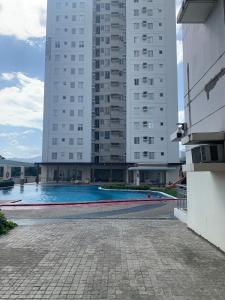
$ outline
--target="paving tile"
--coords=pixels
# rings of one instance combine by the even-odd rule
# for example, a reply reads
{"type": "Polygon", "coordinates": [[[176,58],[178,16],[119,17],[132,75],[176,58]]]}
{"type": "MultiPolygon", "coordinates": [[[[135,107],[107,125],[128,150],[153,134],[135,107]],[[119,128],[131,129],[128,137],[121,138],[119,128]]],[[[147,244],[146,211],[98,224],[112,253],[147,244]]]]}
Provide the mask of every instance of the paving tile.
{"type": "Polygon", "coordinates": [[[187,229],[184,225],[175,220],[166,220],[126,219],[105,220],[97,219],[95,220],[76,220],[50,224],[43,224],[28,226],[20,226],[5,236],[0,237],[0,299],[38,299],[113,300],[149,300],[153,299],[178,300],[200,300],[225,299],[225,255],[187,229]]]}

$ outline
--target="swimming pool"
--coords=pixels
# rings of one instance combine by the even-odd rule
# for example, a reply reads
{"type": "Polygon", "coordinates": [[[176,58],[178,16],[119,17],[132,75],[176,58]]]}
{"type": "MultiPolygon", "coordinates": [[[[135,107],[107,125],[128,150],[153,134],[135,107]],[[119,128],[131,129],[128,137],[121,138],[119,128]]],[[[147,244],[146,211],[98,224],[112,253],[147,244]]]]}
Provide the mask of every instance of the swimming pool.
{"type": "MultiPolygon", "coordinates": [[[[113,201],[124,200],[136,199],[140,200],[147,199],[148,192],[144,191],[131,191],[105,190],[101,189],[97,186],[81,186],[69,185],[65,186],[61,185],[41,185],[29,184],[24,186],[16,185],[12,188],[8,188],[0,190],[0,200],[7,200],[9,201],[22,200],[21,204],[31,204],[35,203],[39,204],[46,203],[74,202],[95,202],[107,200],[113,201]]],[[[164,194],[155,192],[151,192],[152,198],[166,198],[164,194]]]]}

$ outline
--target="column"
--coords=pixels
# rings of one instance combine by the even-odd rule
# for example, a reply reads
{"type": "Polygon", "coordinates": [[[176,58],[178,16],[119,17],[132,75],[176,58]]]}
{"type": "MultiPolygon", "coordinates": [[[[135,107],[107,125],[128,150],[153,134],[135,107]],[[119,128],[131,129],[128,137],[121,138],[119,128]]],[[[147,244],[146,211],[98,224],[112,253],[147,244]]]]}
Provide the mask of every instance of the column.
{"type": "Polygon", "coordinates": [[[20,175],[20,184],[23,185],[24,185],[25,179],[25,167],[23,166],[19,167],[21,168],[20,175]]]}
{"type": "Polygon", "coordinates": [[[127,169],[125,169],[125,180],[126,184],[129,184],[129,170],[127,169]]]}
{"type": "Polygon", "coordinates": [[[9,180],[11,177],[11,166],[4,166],[3,176],[3,180],[9,180]]]}
{"type": "Polygon", "coordinates": [[[134,173],[134,179],[135,185],[139,186],[140,184],[140,171],[139,170],[135,170],[134,173]]]}

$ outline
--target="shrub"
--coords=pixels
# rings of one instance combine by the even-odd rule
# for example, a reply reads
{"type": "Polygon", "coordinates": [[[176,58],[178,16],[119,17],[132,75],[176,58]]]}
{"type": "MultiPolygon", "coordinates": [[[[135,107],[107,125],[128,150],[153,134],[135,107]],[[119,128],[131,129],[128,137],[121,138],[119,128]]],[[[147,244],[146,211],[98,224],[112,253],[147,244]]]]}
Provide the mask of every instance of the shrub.
{"type": "Polygon", "coordinates": [[[159,192],[162,192],[174,197],[177,197],[177,192],[175,188],[169,188],[163,187],[165,188],[161,187],[156,187],[152,190],[159,192]]]}
{"type": "Polygon", "coordinates": [[[15,222],[9,221],[7,220],[3,212],[0,211],[0,235],[3,234],[5,234],[10,230],[16,227],[18,225],[14,223],[15,222]]]}
{"type": "Polygon", "coordinates": [[[152,187],[149,185],[143,185],[137,186],[133,185],[129,185],[121,183],[122,184],[118,184],[114,183],[116,184],[105,184],[101,186],[102,188],[107,189],[113,189],[130,190],[138,190],[142,191],[151,190],[158,192],[162,192],[165,193],[174,197],[177,197],[177,194],[176,189],[167,188],[163,187],[152,187]]]}
{"type": "Polygon", "coordinates": [[[107,189],[116,189],[133,190],[149,190],[151,189],[149,185],[142,185],[138,186],[134,185],[129,185],[121,183],[122,184],[118,184],[114,183],[116,184],[105,184],[101,186],[102,188],[107,189]]]}
{"type": "Polygon", "coordinates": [[[2,180],[4,181],[0,181],[0,188],[10,187],[14,186],[14,181],[12,180],[2,180]]]}

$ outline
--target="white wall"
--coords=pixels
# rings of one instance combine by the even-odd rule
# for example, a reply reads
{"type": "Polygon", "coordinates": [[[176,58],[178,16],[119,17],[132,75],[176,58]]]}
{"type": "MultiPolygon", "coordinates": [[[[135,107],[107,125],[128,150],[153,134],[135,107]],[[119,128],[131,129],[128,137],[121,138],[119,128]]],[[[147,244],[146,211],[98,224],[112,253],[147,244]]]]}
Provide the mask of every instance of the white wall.
{"type": "MultiPolygon", "coordinates": [[[[192,24],[183,26],[184,52],[185,99],[185,116],[189,133],[225,131],[225,76],[220,77],[210,92],[208,100],[205,89],[205,85],[211,81],[225,66],[225,35],[224,12],[224,1],[219,0],[210,16],[205,24],[192,24]],[[187,106],[188,97],[187,96],[187,63],[190,67],[190,91],[191,107],[191,120],[189,117],[189,110],[187,106]]],[[[188,226],[196,232],[215,245],[225,251],[225,173],[199,172],[188,172],[187,178],[188,216],[188,226]]],[[[191,150],[191,146],[187,146],[187,164],[192,163],[191,150]]]]}
{"type": "Polygon", "coordinates": [[[190,127],[189,112],[187,105],[188,100],[187,91],[188,90],[187,83],[187,65],[189,62],[190,76],[190,86],[191,90],[190,97],[192,101],[191,106],[191,117],[192,123],[189,132],[220,131],[225,130],[225,95],[224,91],[225,81],[225,76],[221,77],[211,91],[208,99],[204,89],[206,84],[218,74],[225,65],[225,55],[222,56],[225,50],[225,35],[224,12],[223,1],[219,0],[210,16],[205,24],[192,24],[183,26],[184,54],[184,66],[185,88],[185,117],[189,127],[190,127]]]}
{"type": "Polygon", "coordinates": [[[188,188],[188,226],[196,232],[218,247],[225,251],[225,173],[220,173],[200,172],[196,173],[188,173],[188,182],[187,180],[188,188]]]}

